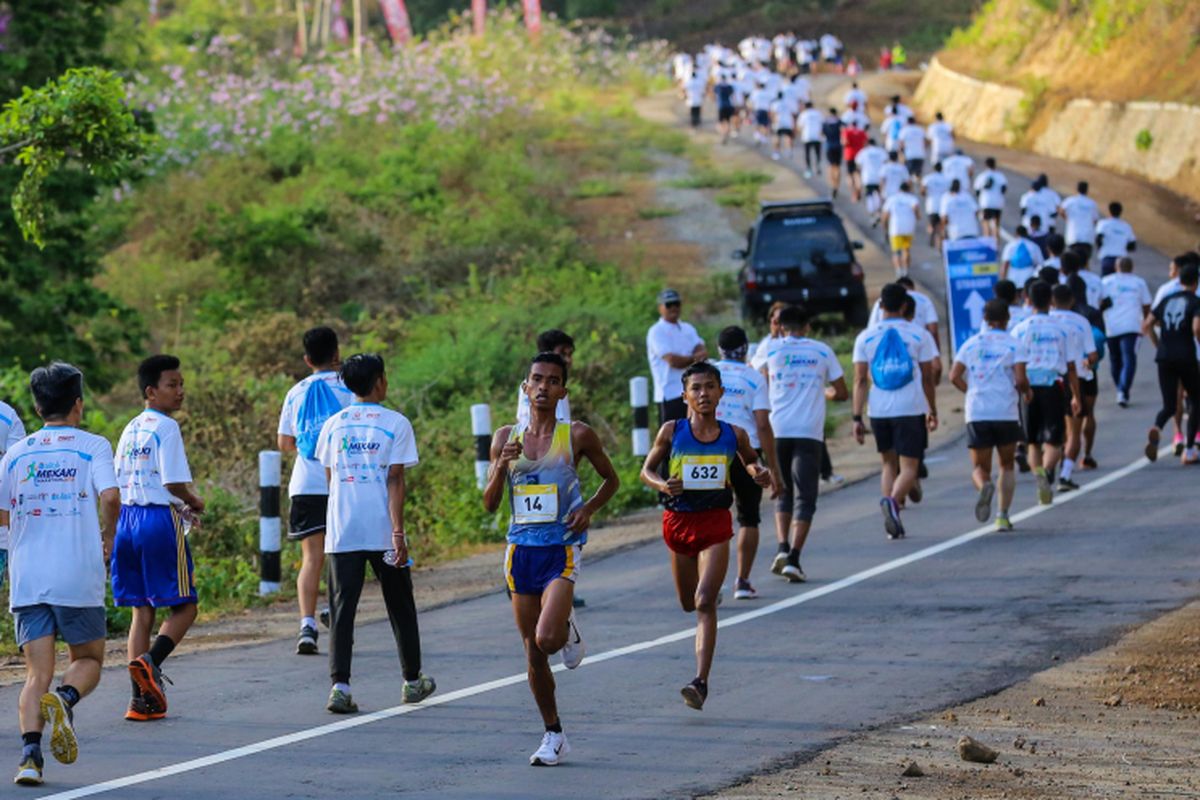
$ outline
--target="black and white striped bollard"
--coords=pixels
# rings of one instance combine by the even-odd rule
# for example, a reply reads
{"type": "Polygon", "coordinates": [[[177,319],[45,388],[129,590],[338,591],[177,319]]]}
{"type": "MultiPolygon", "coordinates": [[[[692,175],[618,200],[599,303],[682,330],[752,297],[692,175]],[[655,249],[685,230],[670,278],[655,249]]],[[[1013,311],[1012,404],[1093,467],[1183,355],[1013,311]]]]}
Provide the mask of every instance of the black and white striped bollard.
{"type": "Polygon", "coordinates": [[[644,456],[649,453],[650,445],[649,419],[648,406],[649,391],[647,378],[640,376],[631,379],[629,383],[630,389],[630,401],[633,411],[632,452],[634,456],[644,456]]]}
{"type": "Polygon", "coordinates": [[[477,487],[482,490],[486,485],[489,465],[492,430],[490,408],[488,404],[476,404],[471,406],[471,421],[476,453],[475,468],[477,487]]]}
{"type": "Polygon", "coordinates": [[[259,451],[260,516],[259,525],[260,553],[260,596],[265,596],[279,592],[281,585],[281,531],[280,508],[281,476],[281,453],[277,451],[259,451]]]}

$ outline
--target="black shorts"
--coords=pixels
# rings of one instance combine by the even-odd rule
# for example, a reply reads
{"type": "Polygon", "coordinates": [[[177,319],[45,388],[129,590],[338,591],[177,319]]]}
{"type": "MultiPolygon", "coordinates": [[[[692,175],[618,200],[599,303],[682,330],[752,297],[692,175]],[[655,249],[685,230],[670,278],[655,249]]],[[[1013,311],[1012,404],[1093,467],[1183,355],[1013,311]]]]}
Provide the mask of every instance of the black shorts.
{"type": "Polygon", "coordinates": [[[701,123],[701,116],[702,106],[695,106],[690,108],[690,119],[692,127],[699,127],[701,123]]]}
{"type": "Polygon", "coordinates": [[[1031,444],[1046,444],[1054,446],[1061,446],[1065,438],[1065,416],[1068,410],[1066,395],[1060,383],[1052,386],[1032,386],[1033,400],[1025,405],[1025,427],[1026,441],[1031,444]]]}
{"type": "Polygon", "coordinates": [[[733,490],[736,505],[738,525],[742,527],[758,527],[761,521],[761,512],[760,508],[764,489],[754,481],[739,458],[735,456],[730,471],[729,479],[733,490]]]}
{"type": "Polygon", "coordinates": [[[843,152],[841,148],[829,148],[827,147],[825,151],[825,157],[828,164],[832,166],[840,166],[843,158],[843,152]]]}
{"type": "Polygon", "coordinates": [[[777,136],[781,137],[785,137],[785,136],[794,141],[795,135],[793,129],[779,128],[776,132],[777,136]]]}
{"type": "Polygon", "coordinates": [[[858,167],[856,163],[853,159],[847,159],[845,166],[848,175],[852,175],[858,172],[858,167]]]}
{"type": "Polygon", "coordinates": [[[928,439],[924,414],[911,416],[870,419],[871,430],[876,442],[877,451],[881,453],[894,451],[900,456],[919,459],[923,457],[928,439]]]}
{"type": "Polygon", "coordinates": [[[735,108],[731,106],[727,107],[721,107],[718,111],[718,122],[727,122],[733,119],[736,114],[735,108]]]}
{"type": "Polygon", "coordinates": [[[770,115],[768,111],[759,110],[755,112],[755,121],[758,126],[763,127],[769,127],[771,122],[770,115]]]}
{"type": "Polygon", "coordinates": [[[864,195],[870,195],[874,194],[878,195],[880,192],[880,184],[865,184],[864,189],[864,195]]]}
{"type": "Polygon", "coordinates": [[[1002,209],[982,209],[983,220],[999,220],[1001,217],[1002,209]]]}
{"type": "Polygon", "coordinates": [[[927,214],[929,222],[932,227],[936,229],[939,225],[941,221],[941,217],[939,213],[932,213],[927,214]]]}
{"type": "Polygon", "coordinates": [[[1105,256],[1100,259],[1101,273],[1102,277],[1115,273],[1116,269],[1116,265],[1118,258],[1114,256],[1105,256]]]}
{"type": "MultiPolygon", "coordinates": [[[[1099,392],[1098,385],[1098,378],[1094,375],[1092,379],[1088,380],[1080,380],[1080,387],[1082,399],[1092,398],[1096,398],[1099,392]]],[[[1063,386],[1065,408],[1069,415],[1070,410],[1070,404],[1072,397],[1072,392],[1069,384],[1064,381],[1063,386]]],[[[1086,408],[1081,408],[1078,418],[1085,418],[1089,415],[1086,408]]]]}
{"type": "Polygon", "coordinates": [[[297,541],[325,531],[329,495],[298,495],[290,498],[288,540],[297,541]]]}
{"type": "Polygon", "coordinates": [[[969,449],[990,448],[1016,444],[1023,438],[1020,423],[1013,421],[979,421],[967,424],[968,444],[969,449]]]}
{"type": "Polygon", "coordinates": [[[910,175],[919,175],[922,173],[924,164],[924,159],[917,158],[919,159],[906,159],[905,163],[910,175]]]}

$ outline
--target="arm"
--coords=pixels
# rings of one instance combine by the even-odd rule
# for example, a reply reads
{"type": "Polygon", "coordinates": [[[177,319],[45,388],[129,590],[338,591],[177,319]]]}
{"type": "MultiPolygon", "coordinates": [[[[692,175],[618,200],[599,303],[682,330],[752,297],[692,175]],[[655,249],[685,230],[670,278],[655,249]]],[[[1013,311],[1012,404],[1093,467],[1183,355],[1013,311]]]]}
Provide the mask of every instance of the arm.
{"type": "Polygon", "coordinates": [[[1156,329],[1157,319],[1153,314],[1146,314],[1143,320],[1142,327],[1142,332],[1150,341],[1156,349],[1159,345],[1159,340],[1156,329]]]}
{"type": "Polygon", "coordinates": [[[107,564],[111,556],[116,526],[119,515],[121,502],[119,489],[114,487],[100,493],[100,525],[104,559],[107,564]]]}
{"type": "Polygon", "coordinates": [[[579,508],[571,512],[564,521],[568,529],[575,533],[583,532],[589,527],[592,516],[614,496],[620,486],[620,480],[598,436],[593,429],[581,422],[573,422],[572,427],[573,448],[580,457],[586,457],[603,481],[593,496],[579,508]]]}
{"type": "Polygon", "coordinates": [[[676,496],[682,493],[683,489],[682,479],[675,477],[663,480],[657,472],[658,467],[669,457],[674,433],[674,421],[669,421],[661,427],[647,456],[640,474],[641,481],[648,487],[662,493],[676,496]]]}
{"type": "Polygon", "coordinates": [[[193,491],[193,484],[189,483],[170,483],[164,484],[164,488],[173,496],[182,500],[184,504],[198,514],[203,512],[205,505],[204,501],[193,491]]]}
{"type": "MultiPolygon", "coordinates": [[[[754,410],[755,421],[758,434],[771,476],[777,487],[782,484],[782,479],[775,444],[775,439],[769,419],[769,411],[764,409],[754,410]]],[[[1196,318],[1200,323],[1200,317],[1196,318]]]]}
{"type": "Polygon", "coordinates": [[[1082,408],[1080,384],[1075,362],[1069,362],[1067,375],[1072,394],[1071,405],[1071,410],[1074,415],[1081,413],[1082,408]]]}
{"type": "Polygon", "coordinates": [[[833,402],[843,402],[849,398],[850,394],[846,384],[844,376],[839,376],[826,387],[825,392],[826,399],[833,402]]]}
{"type": "Polygon", "coordinates": [[[283,434],[277,434],[277,446],[280,451],[284,453],[293,453],[297,451],[296,440],[294,436],[283,434]]]}
{"type": "Polygon", "coordinates": [[[866,404],[868,389],[868,366],[866,362],[854,362],[855,373],[852,406],[852,411],[854,423],[854,435],[857,442],[862,445],[865,439],[865,426],[863,422],[863,413],[866,404]]]}
{"type": "Polygon", "coordinates": [[[951,384],[965,394],[968,390],[968,385],[965,379],[966,370],[965,365],[961,362],[955,361],[950,372],[949,379],[951,384]]]}
{"type": "Polygon", "coordinates": [[[771,485],[772,479],[770,471],[760,462],[758,454],[752,446],[746,432],[740,428],[735,427],[738,450],[738,455],[751,476],[758,485],[764,487],[771,485]]]}
{"type": "MultiPolygon", "coordinates": [[[[936,430],[938,426],[938,416],[936,398],[935,360],[920,363],[923,390],[929,407],[928,418],[928,427],[931,432],[936,430]]],[[[940,363],[937,369],[940,371],[940,363]]]]}
{"type": "Polygon", "coordinates": [[[1027,374],[1026,365],[1024,362],[1018,362],[1014,364],[1014,371],[1015,385],[1018,392],[1028,403],[1032,400],[1032,393],[1027,374]]]}
{"type": "Polygon", "coordinates": [[[666,353],[661,356],[666,363],[673,368],[678,369],[685,369],[697,360],[692,356],[687,356],[669,353],[666,353]]]}
{"type": "Polygon", "coordinates": [[[409,558],[404,523],[404,507],[406,496],[405,467],[401,464],[394,464],[389,466],[387,478],[388,510],[392,526],[392,547],[397,556],[396,565],[403,565],[409,558]]]}
{"type": "Polygon", "coordinates": [[[510,464],[521,456],[522,446],[520,442],[508,442],[513,426],[504,426],[497,430],[493,438],[490,451],[491,462],[483,494],[483,504],[488,513],[494,513],[499,507],[502,501],[510,464]]]}
{"type": "Polygon", "coordinates": [[[1193,335],[1194,339],[1200,340],[1200,315],[1196,315],[1198,316],[1193,317],[1192,323],[1192,327],[1193,335]]]}

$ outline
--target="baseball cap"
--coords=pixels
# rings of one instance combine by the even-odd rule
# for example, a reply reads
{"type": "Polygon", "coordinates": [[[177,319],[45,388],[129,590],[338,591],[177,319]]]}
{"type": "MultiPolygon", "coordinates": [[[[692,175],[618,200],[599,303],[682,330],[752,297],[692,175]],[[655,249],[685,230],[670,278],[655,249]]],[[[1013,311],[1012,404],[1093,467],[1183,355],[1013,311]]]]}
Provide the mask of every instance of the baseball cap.
{"type": "Polygon", "coordinates": [[[661,291],[657,296],[658,303],[664,305],[674,303],[681,303],[681,295],[674,289],[668,288],[661,291]]]}

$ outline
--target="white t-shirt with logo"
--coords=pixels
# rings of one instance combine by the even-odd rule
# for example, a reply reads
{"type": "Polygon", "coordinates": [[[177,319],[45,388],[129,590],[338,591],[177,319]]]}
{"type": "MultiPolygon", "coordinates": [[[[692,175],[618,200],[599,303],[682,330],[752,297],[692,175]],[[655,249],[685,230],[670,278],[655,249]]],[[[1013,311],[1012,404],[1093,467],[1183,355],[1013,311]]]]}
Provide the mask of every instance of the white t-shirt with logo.
{"type": "Polygon", "coordinates": [[[916,197],[906,192],[901,191],[888,197],[882,207],[882,212],[888,216],[888,232],[890,237],[903,236],[913,236],[916,231],[917,213],[920,203],[916,197]]]}
{"type": "Polygon", "coordinates": [[[939,357],[937,345],[927,330],[900,318],[883,319],[877,326],[862,331],[856,339],[853,351],[853,363],[867,363],[868,370],[887,330],[894,328],[898,330],[913,363],[913,378],[909,383],[897,390],[886,390],[876,386],[872,379],[868,399],[868,413],[871,418],[877,419],[924,415],[930,410],[923,389],[920,364],[933,361],[939,357]]]}
{"type": "Polygon", "coordinates": [[[1103,312],[1107,337],[1111,337],[1134,333],[1140,333],[1145,314],[1144,307],[1150,305],[1152,298],[1145,280],[1136,274],[1116,272],[1102,278],[1103,296],[1112,299],[1113,305],[1103,312]]]}
{"type": "Polygon", "coordinates": [[[718,405],[716,415],[719,420],[742,428],[747,434],[753,448],[759,448],[761,444],[754,412],[771,409],[768,397],[767,381],[762,374],[746,363],[728,360],[722,360],[715,363],[721,373],[723,395],[718,405]]]}
{"type": "Polygon", "coordinates": [[[826,412],[825,385],[843,377],[844,373],[832,349],[822,342],[812,339],[787,336],[773,341],[767,360],[772,429],[776,437],[823,440],[826,412]]]}
{"type": "Polygon", "coordinates": [[[824,116],[822,112],[815,108],[808,108],[801,112],[798,121],[802,142],[821,142],[823,138],[823,128],[824,116]]]}
{"type": "Polygon", "coordinates": [[[811,89],[809,81],[802,77],[798,77],[785,85],[783,90],[786,97],[795,104],[797,108],[811,99],[811,89]]]}
{"type": "Polygon", "coordinates": [[[1025,238],[1014,238],[1007,243],[1003,249],[1001,259],[1002,263],[1009,263],[1008,280],[1012,281],[1019,288],[1023,288],[1027,280],[1034,275],[1044,262],[1041,250],[1035,243],[1025,238]],[[1017,255],[1019,249],[1024,249],[1029,258],[1028,266],[1022,267],[1012,267],[1011,263],[1017,255]]]}
{"type": "MultiPolygon", "coordinates": [[[[1086,304],[1092,307],[1098,309],[1103,299],[1103,282],[1102,277],[1087,269],[1080,269],[1076,274],[1083,280],[1086,286],[1086,304]]],[[[1067,283],[1068,276],[1060,275],[1060,282],[1067,283]]]]}
{"type": "Polygon", "coordinates": [[[855,162],[862,172],[862,181],[864,185],[878,185],[881,180],[882,170],[888,159],[887,151],[875,145],[869,145],[861,150],[855,157],[855,162]]]}
{"type": "Polygon", "coordinates": [[[952,180],[959,179],[961,188],[965,193],[971,186],[971,171],[974,165],[973,159],[965,154],[955,154],[942,160],[943,172],[952,180]]]}
{"type": "Polygon", "coordinates": [[[1007,179],[1000,171],[992,169],[986,169],[975,177],[974,188],[979,198],[979,204],[982,209],[999,210],[1004,209],[1005,201],[1004,191],[1007,186],[1007,179]]]}
{"type": "Polygon", "coordinates": [[[104,606],[106,575],[97,505],[100,493],[117,487],[112,448],[105,438],[72,427],[48,426],[11,446],[0,465],[0,504],[10,515],[9,573],[10,581],[10,609],[39,604],[83,608],[104,606]]]}
{"type": "Polygon", "coordinates": [[[392,524],[388,508],[387,478],[391,465],[403,465],[406,469],[418,464],[418,451],[411,423],[404,415],[377,404],[356,402],[328,420],[322,429],[317,451],[318,460],[330,473],[330,494],[324,552],[386,551],[392,548],[392,524]]]}
{"type": "Polygon", "coordinates": [[[924,176],[921,180],[925,195],[925,211],[929,214],[940,214],[940,206],[942,197],[948,192],[951,181],[949,177],[942,172],[933,171],[924,176]]]}
{"type": "Polygon", "coordinates": [[[1047,229],[1055,223],[1058,206],[1057,196],[1052,190],[1044,189],[1036,190],[1030,189],[1022,195],[1019,201],[1019,206],[1022,211],[1022,224],[1028,229],[1032,227],[1031,218],[1035,215],[1039,216],[1043,229],[1047,229]]]}
{"type": "Polygon", "coordinates": [[[662,402],[682,397],[682,380],[683,369],[672,367],[662,357],[668,354],[690,356],[703,341],[693,326],[686,322],[670,323],[660,318],[649,330],[647,336],[647,353],[653,381],[653,401],[662,402]]]}
{"type": "Polygon", "coordinates": [[[954,148],[953,126],[945,121],[936,121],[927,127],[927,137],[931,144],[935,160],[943,158],[951,153],[954,148]]]}
{"type": "Polygon", "coordinates": [[[1073,351],[1081,356],[1076,361],[1076,370],[1080,381],[1089,381],[1094,377],[1094,373],[1089,363],[1088,358],[1097,351],[1091,324],[1085,317],[1071,310],[1051,309],[1050,317],[1062,325],[1072,339],[1071,346],[1073,351]]]}
{"type": "MultiPolygon", "coordinates": [[[[923,294],[913,290],[908,290],[908,295],[914,299],[915,307],[913,322],[921,327],[925,327],[938,324],[939,318],[936,307],[932,300],[923,294]]],[[[870,314],[867,327],[872,328],[883,322],[881,303],[877,299],[870,314]]]]}
{"type": "Polygon", "coordinates": [[[123,504],[143,506],[156,505],[181,505],[182,501],[166,490],[165,485],[190,483],[192,479],[178,423],[170,416],[152,409],[146,409],[127,424],[120,438],[116,453],[116,474],[123,504]]]}
{"type": "Polygon", "coordinates": [[[786,98],[774,100],[770,107],[771,112],[774,116],[776,130],[793,130],[795,125],[795,118],[796,110],[792,102],[786,98]]]}
{"type": "Polygon", "coordinates": [[[1100,258],[1111,257],[1123,257],[1127,255],[1129,244],[1136,241],[1136,237],[1132,228],[1126,221],[1120,218],[1109,217],[1099,222],[1096,228],[1096,234],[1104,237],[1098,253],[1100,258]]]}
{"type": "Polygon", "coordinates": [[[1067,373],[1069,362],[1077,362],[1082,356],[1074,347],[1075,341],[1063,325],[1048,314],[1035,313],[1012,328],[1011,335],[1020,342],[1023,356],[1027,365],[1027,375],[1031,385],[1041,387],[1053,385],[1067,373]]]}
{"type": "Polygon", "coordinates": [[[980,228],[977,216],[978,206],[973,198],[964,191],[955,193],[947,192],[943,197],[940,210],[940,215],[946,225],[947,238],[951,240],[980,235],[980,228]]]}
{"type": "MultiPolygon", "coordinates": [[[[0,449],[0,458],[8,448],[26,436],[26,430],[16,410],[6,403],[0,400],[0,449]]],[[[8,534],[7,527],[0,526],[0,550],[7,549],[8,545],[8,534]]]]}
{"type": "Polygon", "coordinates": [[[1091,198],[1084,195],[1074,195],[1064,200],[1061,204],[1061,208],[1066,220],[1065,233],[1065,240],[1068,245],[1079,243],[1093,244],[1095,239],[1096,225],[1099,218],[1098,206],[1091,198]]]}
{"type": "MultiPolygon", "coordinates": [[[[343,408],[353,402],[353,393],[345,387],[337,371],[323,371],[308,376],[300,381],[289,390],[283,403],[277,432],[281,435],[296,437],[299,412],[309,388],[315,381],[324,381],[343,408]]],[[[328,495],[328,489],[324,469],[316,459],[307,459],[297,453],[288,488],[289,498],[301,495],[328,495]]]]}
{"type": "Polygon", "coordinates": [[[898,193],[903,183],[909,179],[909,174],[907,168],[898,162],[890,161],[882,167],[880,174],[880,184],[883,197],[888,198],[898,193]]]}
{"type": "Polygon", "coordinates": [[[903,157],[909,160],[926,158],[925,139],[925,132],[922,127],[914,123],[908,123],[901,128],[898,138],[903,151],[903,157]]]}
{"type": "Polygon", "coordinates": [[[1026,360],[1017,339],[1005,331],[988,328],[968,339],[956,353],[955,362],[964,365],[968,387],[965,400],[965,419],[967,423],[982,422],[1019,422],[1019,396],[1015,386],[1014,365],[1026,360]]]}

